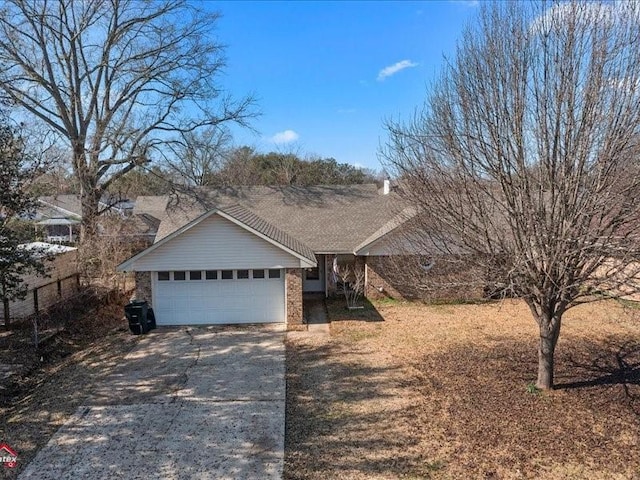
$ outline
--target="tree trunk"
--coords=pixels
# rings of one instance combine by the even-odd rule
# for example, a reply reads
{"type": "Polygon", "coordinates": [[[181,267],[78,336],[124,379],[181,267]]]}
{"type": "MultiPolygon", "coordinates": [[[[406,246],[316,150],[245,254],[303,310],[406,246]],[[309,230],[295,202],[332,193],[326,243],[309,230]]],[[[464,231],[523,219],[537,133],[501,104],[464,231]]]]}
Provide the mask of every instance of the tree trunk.
{"type": "Polygon", "coordinates": [[[7,299],[3,299],[3,306],[4,322],[5,328],[8,328],[11,322],[10,312],[9,305],[9,300],[7,299]]]}
{"type": "Polygon", "coordinates": [[[99,207],[100,195],[101,194],[94,189],[88,190],[83,189],[81,196],[82,218],[80,237],[80,242],[84,244],[91,241],[97,234],[97,222],[99,207]]]}
{"type": "Polygon", "coordinates": [[[539,389],[547,390],[552,389],[554,385],[554,355],[560,331],[560,315],[553,318],[544,318],[539,320],[540,334],[538,354],[538,375],[536,385],[539,389]]]}
{"type": "Polygon", "coordinates": [[[554,358],[555,344],[548,338],[541,337],[538,352],[538,374],[536,386],[541,389],[549,390],[553,388],[554,380],[554,358]]]}

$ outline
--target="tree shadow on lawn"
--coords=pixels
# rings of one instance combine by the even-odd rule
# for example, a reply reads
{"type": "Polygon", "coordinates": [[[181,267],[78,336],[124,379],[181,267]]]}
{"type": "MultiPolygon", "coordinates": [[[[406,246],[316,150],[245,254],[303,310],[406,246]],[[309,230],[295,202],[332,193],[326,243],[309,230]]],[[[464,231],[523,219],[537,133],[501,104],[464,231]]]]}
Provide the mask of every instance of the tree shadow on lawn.
{"type": "Polygon", "coordinates": [[[416,473],[418,466],[425,463],[425,459],[417,453],[419,438],[414,435],[411,426],[417,405],[404,401],[396,381],[401,374],[392,367],[370,365],[366,361],[367,351],[358,352],[332,342],[320,344],[291,341],[287,343],[287,391],[286,412],[285,479],[393,477],[416,473]]]}
{"type": "Polygon", "coordinates": [[[350,310],[347,307],[344,297],[338,296],[326,299],[326,305],[329,322],[350,321],[379,322],[385,321],[383,317],[373,303],[364,296],[359,302],[363,308],[350,310]]]}
{"type": "Polygon", "coordinates": [[[614,338],[609,338],[599,342],[583,342],[583,349],[576,354],[569,352],[563,361],[568,369],[572,372],[571,376],[579,379],[557,382],[555,388],[559,390],[568,390],[618,385],[622,387],[622,391],[628,402],[629,408],[640,418],[640,374],[640,345],[637,341],[614,338]]]}
{"type": "Polygon", "coordinates": [[[450,474],[474,476],[499,471],[514,472],[518,470],[542,475],[546,469],[560,468],[564,465],[581,465],[585,474],[592,471],[626,474],[630,471],[640,471],[640,450],[637,440],[640,427],[640,383],[637,378],[640,361],[640,342],[614,336],[596,342],[582,338],[564,337],[556,353],[556,370],[557,388],[550,392],[540,392],[527,388],[535,381],[537,359],[535,343],[504,337],[485,344],[466,344],[415,357],[417,374],[406,380],[409,387],[421,392],[424,407],[420,412],[422,425],[447,419],[443,426],[448,441],[457,446],[447,462],[451,464],[450,474]]]}

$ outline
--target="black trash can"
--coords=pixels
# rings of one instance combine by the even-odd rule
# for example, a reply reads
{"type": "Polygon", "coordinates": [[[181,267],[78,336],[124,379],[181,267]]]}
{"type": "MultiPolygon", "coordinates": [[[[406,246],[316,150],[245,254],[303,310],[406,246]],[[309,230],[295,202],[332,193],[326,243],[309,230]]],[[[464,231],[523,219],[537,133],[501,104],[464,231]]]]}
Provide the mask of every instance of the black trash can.
{"type": "Polygon", "coordinates": [[[157,327],[156,322],[155,316],[152,308],[148,307],[147,313],[148,323],[149,329],[154,329],[157,327]]]}
{"type": "Polygon", "coordinates": [[[151,309],[146,301],[133,301],[125,306],[125,314],[128,320],[130,330],[135,335],[145,334],[150,330],[156,327],[155,317],[152,308],[151,309]]]}

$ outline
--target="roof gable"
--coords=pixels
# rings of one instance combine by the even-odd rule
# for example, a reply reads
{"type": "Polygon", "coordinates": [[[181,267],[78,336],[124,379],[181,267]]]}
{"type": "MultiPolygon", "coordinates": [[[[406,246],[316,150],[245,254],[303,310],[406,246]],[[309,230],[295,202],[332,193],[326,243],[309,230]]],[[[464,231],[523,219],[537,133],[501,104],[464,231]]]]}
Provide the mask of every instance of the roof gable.
{"type": "MultiPolygon", "coordinates": [[[[229,212],[219,209],[215,209],[205,213],[159,241],[130,259],[118,266],[118,270],[123,271],[135,269],[136,262],[144,262],[143,258],[162,248],[166,245],[195,229],[209,218],[216,216],[220,217],[246,232],[250,233],[275,248],[297,259],[298,263],[296,266],[307,267],[312,267],[316,265],[315,256],[311,250],[256,216],[238,206],[234,209],[230,207],[229,212]]],[[[241,257],[249,252],[240,250],[233,254],[241,257]]],[[[203,242],[201,235],[199,241],[206,248],[210,238],[203,242]]],[[[251,248],[245,244],[244,248],[251,248]]]]}

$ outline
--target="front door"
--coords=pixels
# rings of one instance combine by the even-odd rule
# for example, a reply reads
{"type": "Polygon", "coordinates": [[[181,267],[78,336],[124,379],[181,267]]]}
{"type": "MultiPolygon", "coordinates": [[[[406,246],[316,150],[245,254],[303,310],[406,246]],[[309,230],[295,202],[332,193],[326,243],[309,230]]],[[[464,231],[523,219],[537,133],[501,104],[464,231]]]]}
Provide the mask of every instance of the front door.
{"type": "Polygon", "coordinates": [[[313,268],[307,268],[303,269],[303,292],[324,292],[325,280],[325,262],[324,255],[317,255],[318,266],[313,268]]]}

